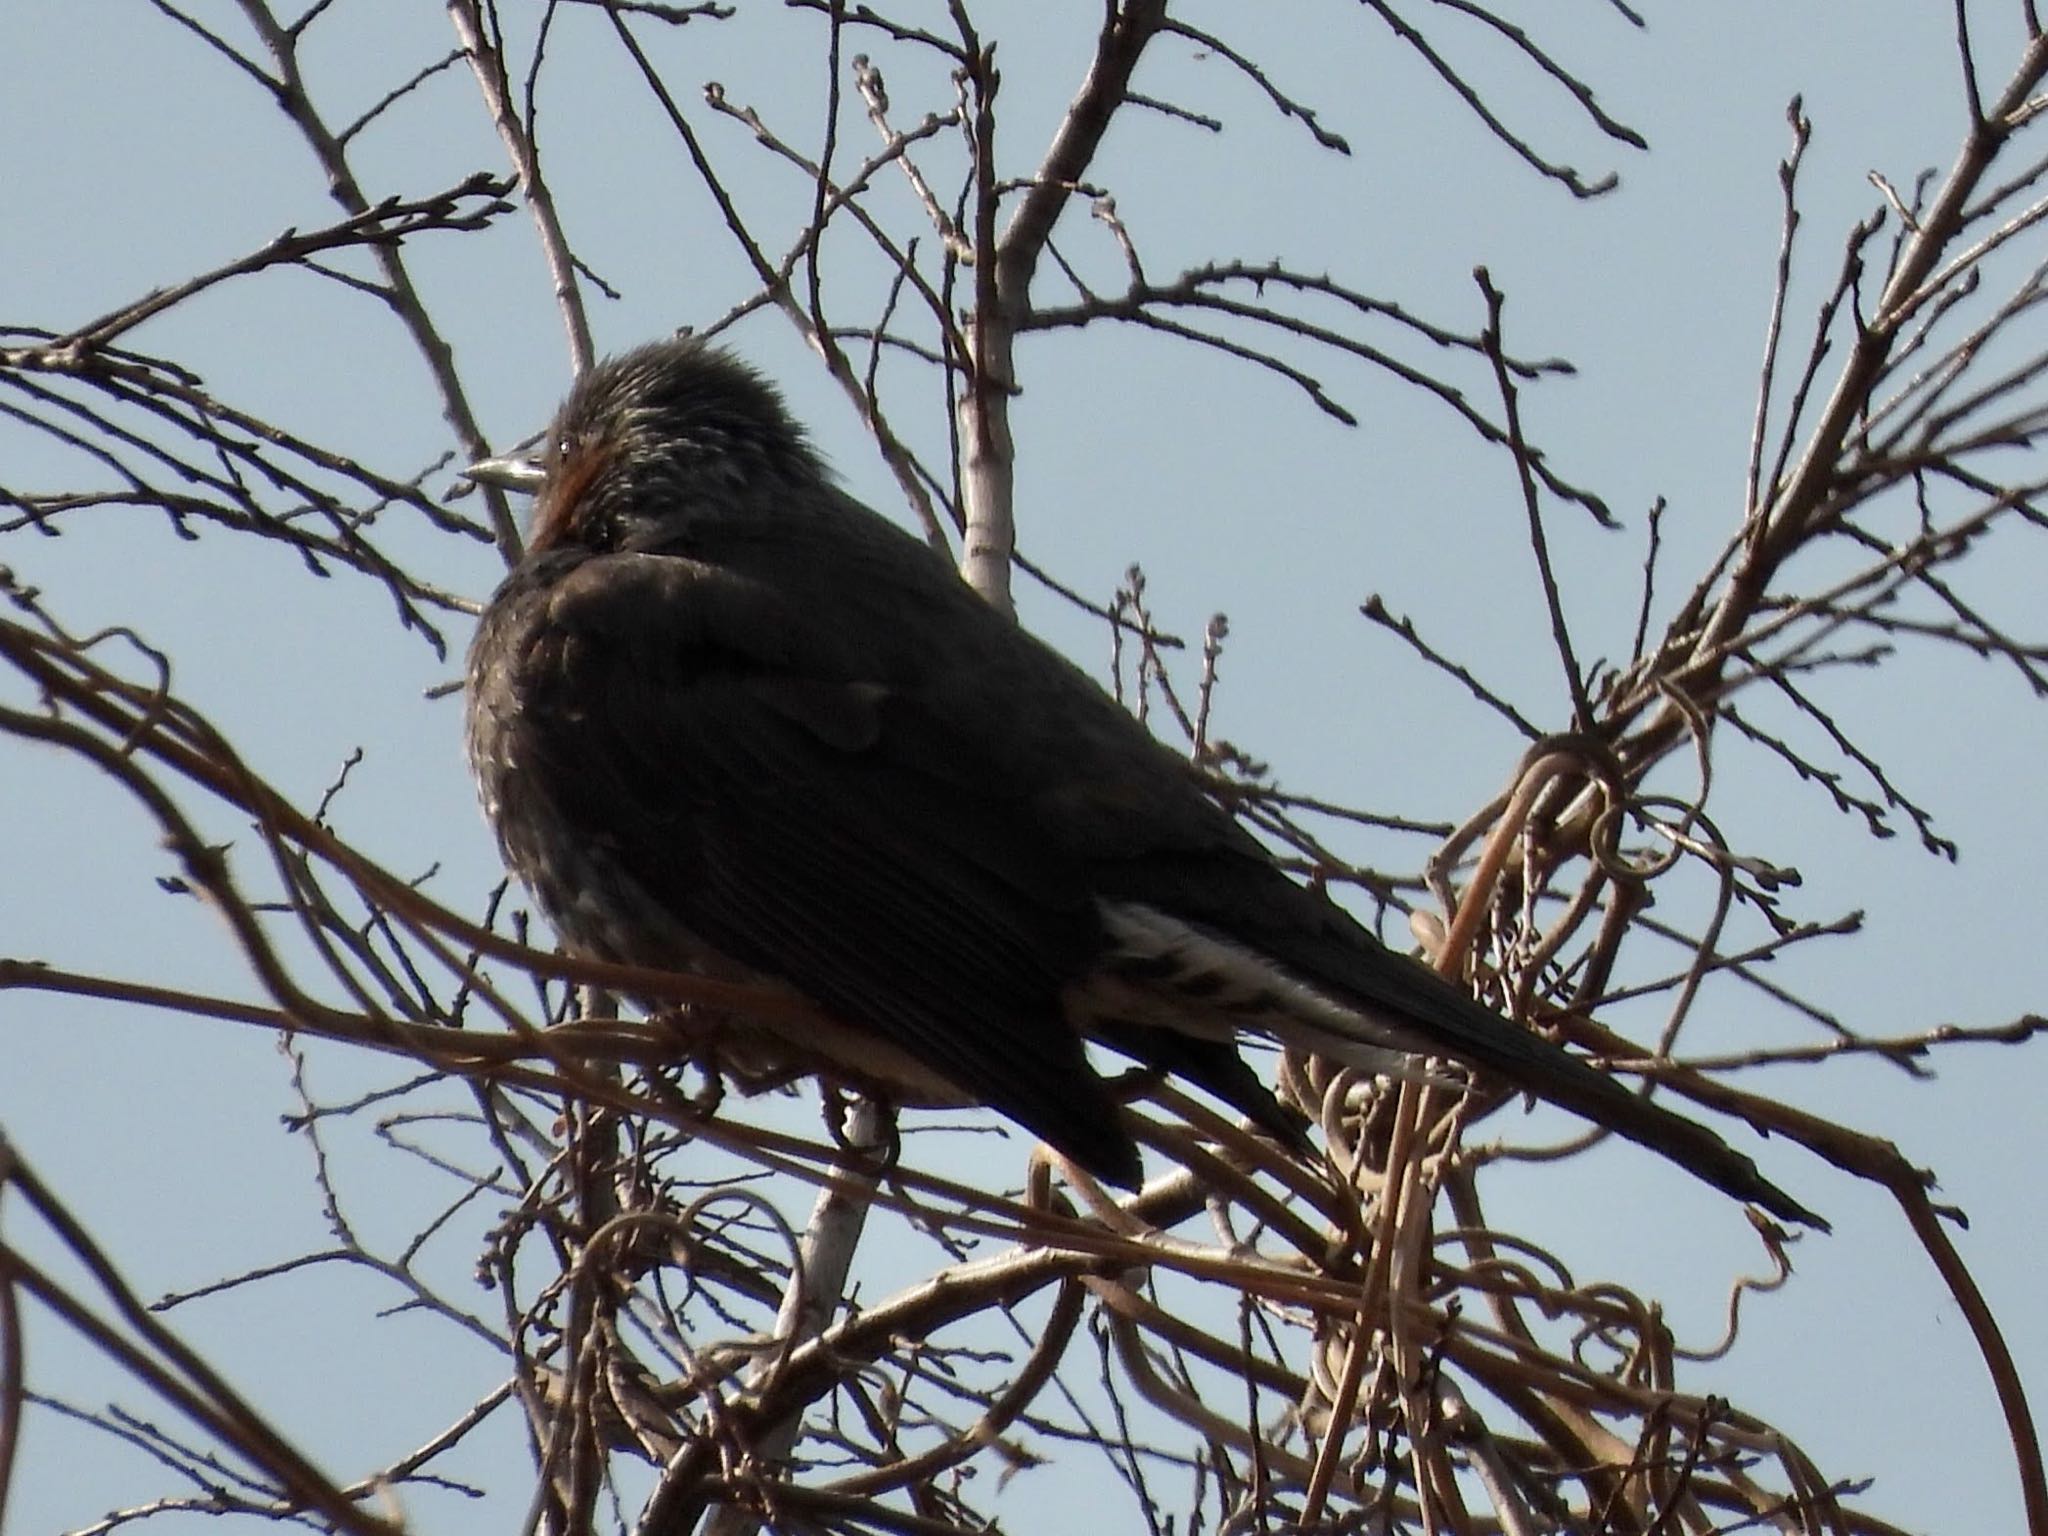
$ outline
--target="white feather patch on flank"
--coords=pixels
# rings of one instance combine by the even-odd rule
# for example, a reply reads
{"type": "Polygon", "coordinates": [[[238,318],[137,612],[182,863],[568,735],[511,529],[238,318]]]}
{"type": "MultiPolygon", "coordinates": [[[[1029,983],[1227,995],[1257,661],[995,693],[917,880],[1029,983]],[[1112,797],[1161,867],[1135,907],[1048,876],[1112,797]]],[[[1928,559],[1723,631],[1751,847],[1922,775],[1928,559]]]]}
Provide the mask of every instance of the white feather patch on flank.
{"type": "Polygon", "coordinates": [[[1142,903],[1102,903],[1097,907],[1116,956],[1090,976],[1075,1004],[1100,1015],[1209,1038],[1229,1039],[1240,1033],[1256,1034],[1372,1074],[1408,1080],[1437,1081],[1441,1076],[1426,1070],[1432,1044],[1394,1018],[1336,1000],[1249,949],[1211,935],[1142,903]]]}

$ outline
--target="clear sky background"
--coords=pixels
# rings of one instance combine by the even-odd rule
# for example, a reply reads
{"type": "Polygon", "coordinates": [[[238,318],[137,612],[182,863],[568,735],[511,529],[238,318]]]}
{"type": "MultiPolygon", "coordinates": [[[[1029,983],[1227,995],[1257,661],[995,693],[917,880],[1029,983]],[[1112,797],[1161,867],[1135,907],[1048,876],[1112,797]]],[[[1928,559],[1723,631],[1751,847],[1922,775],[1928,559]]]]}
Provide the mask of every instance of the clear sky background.
{"type": "MultiPolygon", "coordinates": [[[[1688,580],[1737,520],[1779,225],[1786,101],[1800,92],[1815,132],[1803,179],[1804,243],[1787,324],[1803,340],[1850,223],[1879,204],[1869,171],[1901,185],[1952,160],[1964,123],[1949,8],[1921,0],[1652,2],[1645,30],[1586,0],[1541,11],[1546,40],[1652,148],[1643,154],[1592,133],[1559,91],[1461,33],[1461,56],[1499,109],[1551,153],[1622,187],[1583,204],[1519,166],[1366,12],[1339,4],[1203,9],[1355,150],[1321,154],[1219,61],[1161,43],[1139,87],[1226,120],[1221,137],[1152,114],[1119,123],[1098,169],[1157,276],[1210,256],[1285,257],[1467,330],[1484,316],[1470,271],[1483,262],[1507,294],[1510,347],[1580,367],[1526,401],[1533,435],[1626,519],[1621,534],[1558,518],[1551,531],[1584,653],[1626,654],[1648,505],[1668,498],[1671,586],[1688,580]]],[[[1360,423],[1336,424],[1282,380],[1152,335],[1105,328],[1020,345],[1018,524],[1029,556],[1097,599],[1142,561],[1161,623],[1191,636],[1216,609],[1232,619],[1217,726],[1301,791],[1421,818],[1459,820],[1506,781],[1522,743],[1356,615],[1379,592],[1543,721],[1564,715],[1511,470],[1439,407],[1354,364],[1310,365],[1360,423]]],[[[212,535],[188,544],[150,512],[113,510],[0,540],[0,558],[78,630],[127,623],[178,659],[177,686],[303,803],[361,746],[340,821],[368,852],[471,906],[498,873],[461,761],[458,701],[423,697],[458,668],[389,622],[388,598],[364,579],[309,580],[289,552],[212,535]]],[[[1810,920],[1867,911],[1863,937],[1800,950],[1780,972],[1869,1035],[2002,1022],[2048,1003],[2040,858],[2048,717],[2009,668],[1921,653],[1833,686],[1841,717],[1963,848],[1952,867],[1904,836],[1878,844],[1783,770],[1723,743],[1717,816],[1734,845],[1805,873],[1789,910],[1810,920]]],[[[0,8],[0,323],[62,330],[336,212],[304,147],[255,86],[145,4],[0,8]]],[[[0,993],[0,1127],[99,1234],[145,1296],[289,1256],[324,1242],[302,1147],[279,1131],[288,1067],[260,1032],[0,993]]],[[[1736,1356],[1699,1377],[1786,1428],[1833,1475],[1880,1478],[1869,1506],[1913,1530],[2014,1531],[2020,1511],[1994,1401],[1965,1329],[1887,1199],[1776,1143],[1755,1149],[1773,1177],[1832,1218],[1837,1234],[1800,1242],[1794,1286],[1750,1303],[1736,1356]]],[[[170,863],[118,792],[54,754],[0,744],[0,954],[247,994],[239,960],[206,913],[155,888],[170,863]]],[[[605,351],[723,314],[748,279],[647,101],[623,86],[601,17],[566,19],[543,101],[552,177],[579,250],[622,297],[592,310],[605,351]]],[[[415,1320],[369,1321],[383,1297],[365,1285],[309,1277],[175,1312],[178,1326],[345,1479],[411,1443],[492,1382],[495,1361],[415,1320]]],[[[2048,1390],[2038,1053],[1974,1047],[1942,1056],[1932,1085],[1865,1061],[1784,1077],[1788,1096],[1900,1144],[1973,1219],[1960,1243],[2036,1393],[2048,1390]]],[[[450,449],[420,362],[387,314],[302,274],[274,273],[176,309],[129,340],[198,371],[216,392],[405,477],[450,449]]],[[[1595,1273],[1665,1298],[1680,1335],[1715,1338],[1728,1278],[1757,1262],[1739,1210],[1631,1149],[1602,1149],[1586,1170],[1503,1172],[1493,1209],[1595,1273]]],[[[540,425],[568,382],[567,354],[537,248],[516,218],[492,233],[407,248],[488,429],[507,446],[540,425]]],[[[813,142],[820,69],[813,22],[744,0],[742,21],[660,36],[656,56],[685,99],[712,78],[813,142]]],[[[464,72],[452,71],[362,137],[357,164],[372,194],[432,192],[503,161],[464,72]]],[[[988,6],[1005,78],[1003,141],[1018,172],[1035,162],[1092,46],[1098,6],[988,6]]],[[[439,8],[342,1],[319,25],[311,90],[344,120],[451,46],[439,8]]],[[[40,1418],[31,1427],[10,1531],[64,1530],[164,1486],[140,1456],[40,1418]]],[[[903,503],[850,412],[781,321],[764,315],[737,330],[859,496],[899,517],[903,503]]],[[[2048,563],[2037,535],[1971,573],[1973,599],[2038,631],[2048,563]]],[[[89,1405],[117,1391],[104,1368],[39,1317],[30,1342],[35,1385],[89,1405]]],[[[43,490],[88,480],[89,466],[0,417],[0,484],[43,490]]],[[[493,551],[389,530],[449,587],[483,597],[499,574],[493,551]]],[[[1108,654],[1101,629],[1025,583],[1023,617],[1101,674],[1108,654]]],[[[1695,1016],[1734,1046],[1790,1036],[1753,994],[1721,988],[1695,1016]]],[[[519,1508],[454,1500],[417,1506],[421,1530],[506,1530],[519,1508]]],[[[383,1160],[354,1193],[401,1235],[423,1204],[383,1160]]],[[[1989,81],[2016,56],[2016,5],[1973,6],[1989,81]]],[[[904,371],[895,425],[939,459],[947,426],[904,371]]],[[[996,1508],[1022,1530],[1079,1494],[1022,1477],[996,1508]]],[[[757,160],[751,206],[800,218],[810,189],[757,160]]],[[[1078,208],[1061,248],[1108,284],[1118,257],[1078,208]]],[[[891,74],[900,121],[947,103],[943,81],[891,74]]],[[[386,1080],[383,1067],[316,1051],[326,1093],[386,1080]]],[[[745,166],[745,133],[726,120],[702,125],[715,154],[745,166]]],[[[238,37],[233,6],[194,9],[238,37]]]]}

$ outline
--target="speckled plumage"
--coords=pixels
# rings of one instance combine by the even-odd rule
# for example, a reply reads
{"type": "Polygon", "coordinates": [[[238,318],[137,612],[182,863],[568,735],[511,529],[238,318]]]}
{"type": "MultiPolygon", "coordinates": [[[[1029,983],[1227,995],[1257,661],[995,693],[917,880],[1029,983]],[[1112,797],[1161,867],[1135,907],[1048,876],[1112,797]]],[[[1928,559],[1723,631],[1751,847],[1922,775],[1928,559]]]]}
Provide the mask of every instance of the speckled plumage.
{"type": "Polygon", "coordinates": [[[838,490],[771,388],[722,351],[685,339],[637,349],[590,372],[556,418],[529,551],[487,606],[469,657],[468,748],[505,859],[574,951],[635,964],[779,981],[842,1025],[831,1038],[765,1038],[763,1055],[845,1078],[905,1102],[981,1102],[1004,1112],[1106,1179],[1134,1184],[1140,1159],[1085,1051],[1090,1039],[1191,1080],[1301,1150],[1305,1136],[1236,1053],[1236,1037],[1253,1033],[1381,1071],[1417,1055],[1442,1055],[1496,1075],[1661,1152],[1722,1189],[1793,1219],[1814,1219],[1711,1132],[1654,1105],[1386,948],[1325,897],[1300,887],[1203,791],[1191,771],[1080,671],[979,600],[930,549],[838,490]]]}

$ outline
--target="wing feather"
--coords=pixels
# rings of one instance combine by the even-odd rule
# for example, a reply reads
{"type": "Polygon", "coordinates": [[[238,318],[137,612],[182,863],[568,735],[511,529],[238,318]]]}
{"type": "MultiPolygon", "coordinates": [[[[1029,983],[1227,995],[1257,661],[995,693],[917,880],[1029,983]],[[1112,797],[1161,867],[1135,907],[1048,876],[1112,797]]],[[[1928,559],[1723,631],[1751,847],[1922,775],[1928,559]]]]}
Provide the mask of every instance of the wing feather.
{"type": "Polygon", "coordinates": [[[1087,964],[1101,938],[1084,867],[1038,834],[1008,772],[934,717],[930,698],[846,673],[845,651],[810,655],[786,600],[726,569],[654,554],[593,560],[558,584],[542,621],[557,638],[533,651],[556,659],[551,675],[533,680],[529,706],[572,729],[552,792],[566,815],[603,842],[633,881],[718,954],[791,984],[843,1022],[873,1033],[1113,1178],[1136,1174],[1136,1154],[1059,1003],[1064,981],[1087,964]]]}

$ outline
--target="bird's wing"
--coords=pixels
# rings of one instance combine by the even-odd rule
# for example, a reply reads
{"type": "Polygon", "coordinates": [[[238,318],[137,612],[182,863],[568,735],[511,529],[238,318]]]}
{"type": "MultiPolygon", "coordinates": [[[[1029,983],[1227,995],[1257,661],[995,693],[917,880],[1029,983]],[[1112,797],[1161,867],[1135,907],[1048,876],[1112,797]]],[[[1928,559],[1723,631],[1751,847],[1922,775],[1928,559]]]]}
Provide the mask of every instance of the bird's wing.
{"type": "Polygon", "coordinates": [[[981,722],[987,738],[1011,742],[1016,756],[1048,767],[1033,786],[1046,834],[1086,868],[1086,886],[1099,900],[1145,927],[1144,911],[1159,913],[1220,944],[1228,969],[1247,956],[1352,1011],[1348,1018],[1317,1007],[1304,1016],[1316,1026],[1284,1040],[1380,1071],[1388,1045],[1456,1058],[1655,1150],[1717,1187],[1793,1221],[1826,1224],[1762,1175],[1751,1160],[1707,1128],[1668,1110],[1543,1037],[1501,1016],[1419,961],[1386,947],[1331,900],[1289,878],[1244,828],[1198,787],[1189,770],[1077,671],[1043,647],[989,646],[1017,674],[1003,678],[1002,696],[1043,701],[1063,732],[1060,741],[1032,740],[1028,726],[981,722]]]}
{"type": "Polygon", "coordinates": [[[589,562],[560,582],[546,605],[548,640],[528,652],[553,658],[554,676],[534,679],[529,703],[562,720],[558,799],[683,926],[722,955],[790,983],[846,1025],[874,1032],[977,1099],[998,1108],[1108,1176],[1130,1182],[1137,1154],[1058,1005],[1060,987],[1100,940],[1080,867],[1034,832],[1005,767],[934,715],[926,698],[857,673],[858,643],[834,644],[831,614],[797,613],[785,598],[730,571],[662,555],[620,555],[589,562]]]}

